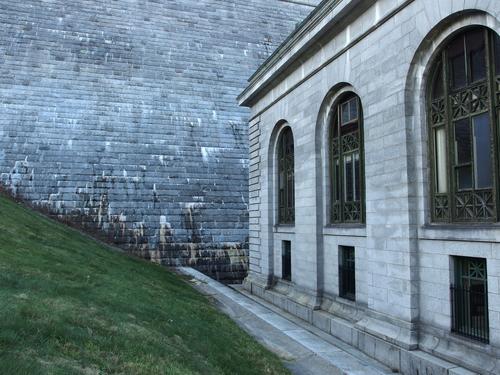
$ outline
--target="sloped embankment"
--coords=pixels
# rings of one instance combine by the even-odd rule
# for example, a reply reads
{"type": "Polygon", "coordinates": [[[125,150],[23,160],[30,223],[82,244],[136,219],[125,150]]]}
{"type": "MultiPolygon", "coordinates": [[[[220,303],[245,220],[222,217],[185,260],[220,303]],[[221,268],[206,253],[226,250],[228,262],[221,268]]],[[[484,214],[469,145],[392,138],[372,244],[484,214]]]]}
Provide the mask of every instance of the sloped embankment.
{"type": "Polygon", "coordinates": [[[287,373],[277,358],[264,349],[180,278],[162,267],[109,250],[105,246],[71,229],[41,216],[0,195],[0,372],[4,374],[35,374],[39,373],[62,374],[99,374],[103,373],[148,374],[244,374],[287,373]]]}

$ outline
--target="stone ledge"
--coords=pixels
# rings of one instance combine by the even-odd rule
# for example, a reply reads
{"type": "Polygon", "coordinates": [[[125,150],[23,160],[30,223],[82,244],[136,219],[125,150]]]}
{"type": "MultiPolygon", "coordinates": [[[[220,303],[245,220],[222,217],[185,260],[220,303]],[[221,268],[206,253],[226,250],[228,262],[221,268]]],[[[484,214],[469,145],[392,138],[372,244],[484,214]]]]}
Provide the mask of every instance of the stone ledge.
{"type": "MultiPolygon", "coordinates": [[[[244,280],[243,288],[252,294],[309,323],[321,330],[360,350],[369,356],[379,361],[394,370],[406,375],[420,375],[424,374],[441,375],[471,375],[476,373],[416,348],[415,335],[409,331],[405,333],[403,328],[371,317],[363,317],[359,322],[353,322],[334,315],[324,310],[319,310],[298,302],[294,297],[300,292],[295,292],[293,297],[282,293],[286,288],[280,287],[280,293],[275,289],[271,289],[273,281],[261,276],[252,273],[244,280]]],[[[480,374],[493,375],[498,374],[495,369],[481,370],[480,374]]],[[[310,296],[309,301],[314,298],[310,296]]]]}
{"type": "MultiPolygon", "coordinates": [[[[492,374],[500,374],[500,357],[497,350],[490,345],[487,345],[470,341],[468,345],[461,343],[459,337],[447,337],[443,334],[434,334],[425,331],[420,333],[420,349],[424,350],[429,353],[462,366],[466,366],[478,372],[485,371],[492,374]],[[464,358],[464,353],[468,354],[464,358]]],[[[463,339],[468,341],[468,339],[463,339]]]]}

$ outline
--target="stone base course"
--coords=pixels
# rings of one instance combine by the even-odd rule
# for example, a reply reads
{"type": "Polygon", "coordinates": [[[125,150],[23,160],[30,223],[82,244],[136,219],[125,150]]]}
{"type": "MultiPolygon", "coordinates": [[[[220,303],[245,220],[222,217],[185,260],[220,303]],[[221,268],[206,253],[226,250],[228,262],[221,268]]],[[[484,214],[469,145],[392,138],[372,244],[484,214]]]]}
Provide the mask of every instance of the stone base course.
{"type": "MultiPolygon", "coordinates": [[[[300,303],[295,300],[294,296],[284,295],[275,288],[270,288],[258,278],[252,278],[251,274],[244,282],[243,287],[250,293],[309,323],[325,332],[358,349],[364,353],[389,367],[394,371],[406,375],[420,375],[424,374],[441,375],[470,375],[478,373],[455,364],[457,360],[455,357],[453,363],[442,359],[437,356],[420,349],[416,343],[408,347],[406,334],[401,335],[405,330],[394,325],[375,318],[367,317],[358,320],[352,315],[341,317],[320,309],[315,309],[310,305],[300,303]]],[[[489,358],[492,366],[496,365],[497,360],[489,358]]],[[[495,375],[495,372],[480,372],[489,375],[495,375]]],[[[479,368],[484,367],[485,363],[477,363],[479,368]]],[[[440,356],[447,355],[444,351],[440,356]]],[[[488,360],[486,357],[481,360],[488,360]]]]}

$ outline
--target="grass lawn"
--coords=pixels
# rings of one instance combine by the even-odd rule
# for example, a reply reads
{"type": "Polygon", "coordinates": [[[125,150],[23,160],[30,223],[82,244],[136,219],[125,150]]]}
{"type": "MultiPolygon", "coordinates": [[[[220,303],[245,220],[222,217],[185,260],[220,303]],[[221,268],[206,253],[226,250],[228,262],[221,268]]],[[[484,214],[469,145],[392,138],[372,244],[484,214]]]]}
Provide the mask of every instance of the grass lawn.
{"type": "Polygon", "coordinates": [[[67,227],[39,216],[0,195],[0,374],[216,374],[288,374],[278,358],[262,347],[227,317],[217,311],[211,303],[180,278],[162,267],[115,252],[67,227]]]}

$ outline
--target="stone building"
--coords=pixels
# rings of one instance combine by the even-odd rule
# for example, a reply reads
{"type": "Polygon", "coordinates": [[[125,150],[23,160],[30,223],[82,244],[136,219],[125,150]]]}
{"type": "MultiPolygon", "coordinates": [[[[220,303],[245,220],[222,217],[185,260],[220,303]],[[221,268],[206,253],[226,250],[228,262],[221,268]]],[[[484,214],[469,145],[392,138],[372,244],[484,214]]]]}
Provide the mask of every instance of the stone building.
{"type": "Polygon", "coordinates": [[[189,264],[206,273],[225,280],[240,279],[246,275],[248,244],[248,164],[247,125],[249,111],[238,106],[236,98],[251,73],[314,7],[315,0],[240,0],[168,1],[146,0],[88,1],[44,0],[0,1],[0,186],[38,208],[105,238],[131,252],[164,264],[189,264]]]}
{"type": "Polygon", "coordinates": [[[238,100],[253,111],[249,125],[250,153],[250,271],[244,285],[248,290],[343,340],[404,374],[500,374],[500,1],[466,0],[325,0],[256,72],[238,100]]]}

